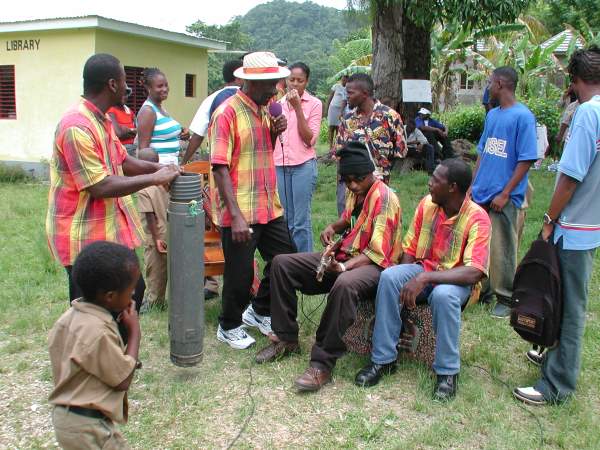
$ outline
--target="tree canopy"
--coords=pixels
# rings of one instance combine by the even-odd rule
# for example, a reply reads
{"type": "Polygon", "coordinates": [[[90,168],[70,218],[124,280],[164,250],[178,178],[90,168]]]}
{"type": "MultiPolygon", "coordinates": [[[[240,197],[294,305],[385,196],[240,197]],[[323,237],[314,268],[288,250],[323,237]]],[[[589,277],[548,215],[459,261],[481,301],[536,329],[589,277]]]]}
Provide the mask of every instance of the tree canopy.
{"type": "MultiPolygon", "coordinates": [[[[188,27],[188,31],[197,35],[231,42],[227,50],[269,50],[290,63],[300,61],[307,63],[311,70],[309,89],[314,92],[320,87],[324,90],[328,79],[332,74],[330,57],[336,52],[335,42],[345,41],[348,35],[353,35],[366,24],[365,17],[358,14],[352,14],[329,7],[321,6],[312,2],[299,3],[283,0],[274,0],[257,6],[244,15],[235,17],[226,25],[208,25],[198,21],[188,27]]],[[[217,89],[222,82],[221,75],[222,63],[236,56],[228,55],[211,55],[209,59],[209,92],[217,89]]]]}
{"type": "Polygon", "coordinates": [[[551,33],[556,34],[565,29],[565,24],[568,24],[577,29],[582,30],[588,27],[593,30],[600,31],[600,6],[597,0],[539,0],[530,7],[530,14],[539,19],[551,33]]]}

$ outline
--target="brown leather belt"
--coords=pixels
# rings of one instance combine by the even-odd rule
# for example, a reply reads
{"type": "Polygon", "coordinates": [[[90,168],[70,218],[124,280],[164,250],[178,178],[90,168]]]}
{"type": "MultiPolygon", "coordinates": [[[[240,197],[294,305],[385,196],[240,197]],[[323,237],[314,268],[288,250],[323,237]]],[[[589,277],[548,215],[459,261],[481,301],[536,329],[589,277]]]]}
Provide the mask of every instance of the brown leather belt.
{"type": "Polygon", "coordinates": [[[86,408],[77,406],[57,405],[63,408],[68,409],[66,410],[82,416],[92,418],[103,419],[108,417],[100,411],[95,409],[86,408]]]}

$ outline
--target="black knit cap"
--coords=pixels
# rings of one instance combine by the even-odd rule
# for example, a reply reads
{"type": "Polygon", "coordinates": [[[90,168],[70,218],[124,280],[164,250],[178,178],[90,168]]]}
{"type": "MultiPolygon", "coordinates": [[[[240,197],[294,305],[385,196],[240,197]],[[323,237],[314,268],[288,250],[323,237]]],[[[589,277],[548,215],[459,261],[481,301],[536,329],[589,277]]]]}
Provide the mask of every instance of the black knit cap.
{"type": "Polygon", "coordinates": [[[371,173],[376,169],[367,148],[363,143],[355,141],[350,141],[336,153],[339,158],[339,173],[341,176],[348,175],[361,176],[371,173]]]}

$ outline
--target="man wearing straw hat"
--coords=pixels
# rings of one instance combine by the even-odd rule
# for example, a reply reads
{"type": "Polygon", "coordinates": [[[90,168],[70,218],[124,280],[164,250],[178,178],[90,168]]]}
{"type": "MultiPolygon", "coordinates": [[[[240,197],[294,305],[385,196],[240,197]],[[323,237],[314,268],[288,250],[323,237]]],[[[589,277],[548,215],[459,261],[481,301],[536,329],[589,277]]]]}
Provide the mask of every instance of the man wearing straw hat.
{"type": "Polygon", "coordinates": [[[272,117],[265,107],[277,92],[276,85],[279,79],[287,77],[291,72],[285,67],[279,67],[275,55],[268,52],[255,52],[244,56],[243,65],[234,72],[234,76],[244,80],[244,85],[239,91],[228,99],[214,112],[209,132],[210,159],[212,167],[210,181],[213,222],[221,228],[221,236],[225,262],[222,296],[222,306],[216,338],[236,349],[246,349],[256,341],[244,331],[246,326],[258,328],[261,333],[268,335],[271,331],[269,275],[271,262],[275,255],[295,252],[283,215],[283,211],[277,192],[276,172],[273,157],[273,142],[287,128],[285,116],[272,117]],[[257,295],[252,299],[249,294],[253,276],[253,257],[257,248],[266,264],[257,295]]]}

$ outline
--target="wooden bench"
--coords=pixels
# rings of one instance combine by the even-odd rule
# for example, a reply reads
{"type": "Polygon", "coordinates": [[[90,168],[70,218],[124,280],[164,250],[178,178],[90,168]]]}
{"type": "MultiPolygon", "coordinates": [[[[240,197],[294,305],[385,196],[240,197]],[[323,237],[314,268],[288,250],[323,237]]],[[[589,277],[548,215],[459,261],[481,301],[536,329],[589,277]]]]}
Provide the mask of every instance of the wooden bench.
{"type": "Polygon", "coordinates": [[[224,273],[224,256],[221,244],[221,238],[219,230],[213,223],[211,219],[210,197],[208,192],[210,165],[209,161],[194,161],[183,166],[184,172],[198,173],[202,175],[203,204],[206,220],[205,224],[204,245],[204,259],[205,267],[204,271],[205,277],[221,275],[224,273]]]}

